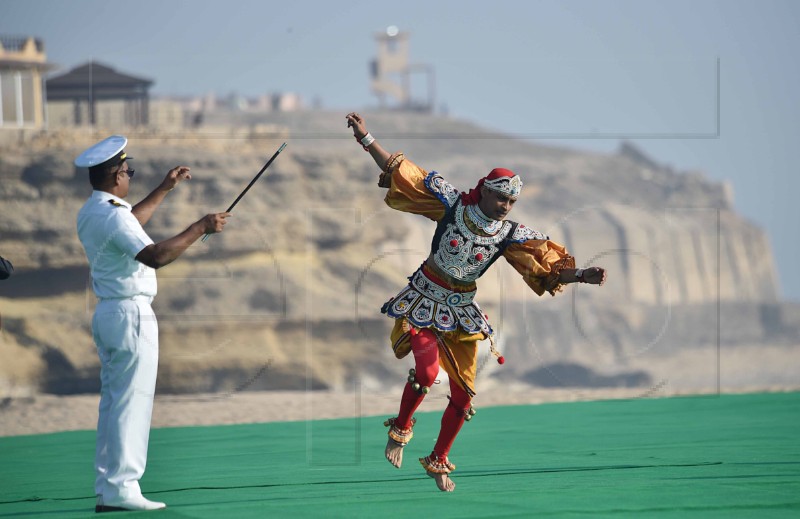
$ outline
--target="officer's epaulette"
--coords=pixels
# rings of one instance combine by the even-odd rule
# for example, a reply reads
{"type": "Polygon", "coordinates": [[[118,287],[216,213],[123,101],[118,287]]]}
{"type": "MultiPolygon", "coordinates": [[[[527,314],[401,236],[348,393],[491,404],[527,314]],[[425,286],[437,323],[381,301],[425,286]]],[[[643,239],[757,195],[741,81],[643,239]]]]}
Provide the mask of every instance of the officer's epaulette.
{"type": "Polygon", "coordinates": [[[116,207],[124,207],[123,204],[122,204],[118,202],[113,199],[108,199],[109,203],[116,207]]]}

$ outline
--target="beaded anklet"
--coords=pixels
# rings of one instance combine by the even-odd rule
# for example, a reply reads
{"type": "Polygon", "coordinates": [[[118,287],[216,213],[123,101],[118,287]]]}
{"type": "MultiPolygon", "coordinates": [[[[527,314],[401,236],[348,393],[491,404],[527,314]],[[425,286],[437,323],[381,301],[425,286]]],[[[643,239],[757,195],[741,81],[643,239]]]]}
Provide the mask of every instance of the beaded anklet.
{"type": "Polygon", "coordinates": [[[406,446],[413,437],[413,427],[416,422],[416,418],[412,418],[411,423],[411,427],[404,429],[399,428],[396,424],[397,416],[384,421],[384,426],[389,427],[388,435],[391,440],[400,446],[406,446]]]}
{"type": "Polygon", "coordinates": [[[432,452],[432,454],[423,458],[418,459],[427,472],[435,474],[450,474],[457,467],[448,460],[447,456],[439,457],[435,456],[432,452]]]}

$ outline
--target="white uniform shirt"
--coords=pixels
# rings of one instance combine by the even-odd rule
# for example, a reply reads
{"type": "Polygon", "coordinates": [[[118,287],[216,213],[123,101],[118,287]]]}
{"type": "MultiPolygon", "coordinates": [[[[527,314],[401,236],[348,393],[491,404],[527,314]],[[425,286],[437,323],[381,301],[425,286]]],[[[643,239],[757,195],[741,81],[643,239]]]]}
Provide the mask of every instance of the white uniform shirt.
{"type": "Polygon", "coordinates": [[[139,295],[154,297],[158,291],[155,270],[136,260],[136,255],[147,246],[154,243],[131,212],[131,205],[123,200],[107,192],[95,190],[78,213],[77,222],[78,236],[85,250],[90,267],[94,292],[99,299],[128,298],[139,295]]]}

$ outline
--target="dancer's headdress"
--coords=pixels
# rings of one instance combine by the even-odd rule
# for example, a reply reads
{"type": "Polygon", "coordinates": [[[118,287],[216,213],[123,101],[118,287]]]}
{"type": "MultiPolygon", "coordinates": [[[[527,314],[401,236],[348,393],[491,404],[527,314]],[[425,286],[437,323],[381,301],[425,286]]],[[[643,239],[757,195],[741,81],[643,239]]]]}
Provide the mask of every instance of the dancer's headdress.
{"type": "Polygon", "coordinates": [[[523,184],[520,177],[510,170],[503,168],[495,168],[485,177],[480,179],[476,187],[467,192],[461,192],[462,202],[465,205],[473,205],[478,203],[481,198],[481,187],[484,186],[494,191],[515,199],[519,197],[523,184]]]}

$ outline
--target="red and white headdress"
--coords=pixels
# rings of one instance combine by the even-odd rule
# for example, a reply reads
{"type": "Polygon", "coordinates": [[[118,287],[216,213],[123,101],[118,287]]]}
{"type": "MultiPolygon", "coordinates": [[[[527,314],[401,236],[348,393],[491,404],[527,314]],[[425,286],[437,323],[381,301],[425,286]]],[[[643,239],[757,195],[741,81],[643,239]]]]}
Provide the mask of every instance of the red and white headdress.
{"type": "Polygon", "coordinates": [[[523,184],[520,177],[510,170],[503,168],[494,168],[487,177],[481,178],[476,186],[468,192],[461,192],[462,202],[465,205],[473,205],[478,203],[481,198],[481,187],[484,186],[494,191],[515,199],[520,195],[523,184]]]}

